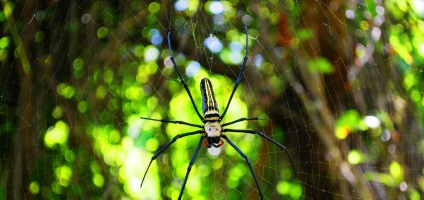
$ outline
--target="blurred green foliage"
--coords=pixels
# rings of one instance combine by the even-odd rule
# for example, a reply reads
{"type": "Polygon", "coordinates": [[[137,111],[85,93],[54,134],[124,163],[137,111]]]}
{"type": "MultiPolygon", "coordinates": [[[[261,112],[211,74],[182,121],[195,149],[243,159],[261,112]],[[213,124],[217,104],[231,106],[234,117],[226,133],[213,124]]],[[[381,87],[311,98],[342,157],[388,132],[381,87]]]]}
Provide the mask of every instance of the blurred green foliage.
{"type": "MultiPolygon", "coordinates": [[[[19,199],[19,193],[25,193],[36,199],[82,199],[103,197],[113,199],[177,199],[187,167],[199,140],[199,135],[178,140],[154,161],[141,188],[140,184],[152,156],[176,135],[192,131],[193,127],[143,120],[139,117],[179,120],[202,125],[177,74],[170,61],[166,35],[170,31],[173,55],[190,89],[197,107],[201,109],[200,79],[207,77],[212,82],[220,111],[224,110],[244,56],[246,36],[242,26],[248,26],[248,63],[244,78],[235,94],[223,123],[243,117],[257,116],[263,119],[252,123],[242,122],[230,126],[234,129],[258,129],[287,146],[300,176],[296,177],[284,152],[256,135],[228,133],[229,137],[251,160],[266,198],[273,199],[304,199],[314,195],[313,189],[343,197],[342,189],[335,191],[327,185],[314,184],[315,179],[330,179],[332,175],[324,174],[332,170],[321,165],[330,165],[332,153],[312,146],[325,146],[326,141],[318,140],[314,133],[306,136],[295,135],[314,130],[312,111],[300,103],[303,98],[313,98],[314,93],[309,91],[303,97],[291,94],[303,89],[287,78],[290,71],[301,77],[301,63],[305,60],[307,73],[316,74],[320,77],[336,75],[338,80],[343,78],[334,59],[324,55],[339,51],[318,43],[320,39],[313,28],[304,25],[308,4],[295,1],[180,1],[170,2],[165,1],[61,2],[36,1],[35,13],[28,17],[25,6],[33,5],[2,1],[0,49],[1,78],[0,137],[5,138],[0,144],[4,162],[1,168],[3,183],[0,187],[0,197],[19,199]],[[311,41],[324,52],[304,59],[295,52],[309,53],[305,44],[311,41]],[[303,154],[323,154],[326,160],[303,161],[303,154]],[[309,163],[316,164],[319,169],[311,173],[303,165],[309,163]],[[28,128],[35,137],[20,137],[22,129],[28,128]],[[29,55],[31,70],[25,67],[23,51],[29,55]],[[23,160],[29,160],[26,166],[13,166],[23,160]],[[22,177],[20,184],[12,184],[14,177],[22,177]],[[30,97],[29,103],[22,104],[21,98],[30,97]],[[24,93],[26,85],[28,79],[30,94],[24,93]],[[305,137],[309,140],[307,145],[299,145],[305,137]],[[283,108],[295,109],[298,113],[287,112],[283,108]],[[262,30],[264,21],[271,31],[262,30]],[[22,150],[24,158],[15,156],[22,150]],[[291,38],[285,43],[278,38],[291,38]],[[27,174],[19,172],[21,168],[27,170],[27,174]],[[26,110],[34,109],[28,116],[26,110]]],[[[423,66],[424,50],[424,13],[422,0],[389,0],[384,2],[368,0],[364,2],[347,2],[340,5],[320,3],[315,12],[330,9],[330,15],[342,24],[350,43],[343,47],[351,63],[343,63],[349,68],[350,95],[343,101],[343,95],[329,97],[330,105],[340,104],[334,114],[333,134],[351,168],[363,167],[365,172],[355,181],[374,182],[381,184],[388,196],[404,197],[408,199],[421,199],[424,192],[424,176],[412,172],[424,170],[423,166],[413,158],[405,159],[400,154],[413,152],[422,157],[424,149],[423,134],[424,128],[423,66]],[[358,96],[364,96],[364,105],[353,105],[358,96]],[[375,72],[380,77],[391,76],[386,79],[373,79],[375,72]],[[342,9],[344,16],[336,16],[337,9],[342,9]],[[382,100],[390,98],[390,105],[383,105],[382,100]]],[[[190,174],[184,193],[184,199],[239,199],[256,198],[257,193],[253,178],[245,162],[231,146],[224,145],[219,156],[210,155],[206,148],[202,148],[190,174]]],[[[325,38],[336,44],[338,36],[332,23],[318,23],[330,32],[325,38]]],[[[335,185],[346,178],[336,173],[338,177],[328,181],[335,185]]],[[[324,102],[312,100],[317,110],[324,102]]],[[[312,76],[299,78],[301,85],[312,76]]],[[[336,80],[329,85],[336,87],[336,80]]]]}

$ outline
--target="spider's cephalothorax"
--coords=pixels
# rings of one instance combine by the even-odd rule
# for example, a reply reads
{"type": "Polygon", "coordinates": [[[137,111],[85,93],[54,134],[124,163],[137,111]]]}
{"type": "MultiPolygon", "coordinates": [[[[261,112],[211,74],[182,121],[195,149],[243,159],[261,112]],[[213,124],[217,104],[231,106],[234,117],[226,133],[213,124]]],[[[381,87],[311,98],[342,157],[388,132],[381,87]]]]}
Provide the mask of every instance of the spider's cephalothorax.
{"type": "Polygon", "coordinates": [[[201,80],[200,87],[201,92],[202,96],[202,109],[204,116],[203,120],[204,124],[204,129],[206,138],[205,138],[203,143],[205,147],[221,147],[224,143],[221,138],[221,133],[222,129],[220,123],[221,120],[217,103],[214,94],[213,88],[211,83],[209,79],[205,78],[201,80]]]}
{"type": "Polygon", "coordinates": [[[203,117],[199,112],[193,99],[190,91],[182,75],[178,68],[172,53],[170,38],[170,33],[168,33],[168,44],[170,55],[170,59],[174,65],[175,70],[176,70],[187,93],[197,115],[204,125],[200,125],[182,121],[177,121],[165,119],[157,119],[142,117],[140,119],[170,123],[180,124],[188,126],[200,128],[200,130],[179,134],[175,136],[172,140],[155,153],[151,160],[143,177],[140,187],[141,187],[152,162],[166,149],[174,143],[177,139],[188,136],[197,134],[201,134],[197,147],[190,161],[178,198],[180,200],[182,197],[189,174],[201,147],[202,143],[208,148],[215,147],[219,147],[223,145],[222,137],[231,147],[233,147],[246,162],[254,179],[260,198],[263,199],[263,194],[256,176],[253,170],[250,160],[223,132],[236,132],[241,133],[256,134],[276,145],[286,153],[289,159],[296,176],[297,176],[293,163],[285,147],[262,132],[257,130],[237,129],[233,129],[223,128],[225,127],[238,122],[250,120],[259,120],[259,117],[247,118],[243,117],[220,125],[221,120],[225,117],[233,96],[241,80],[247,61],[248,39],[248,31],[246,26],[245,28],[246,36],[245,57],[236,81],[231,93],[229,99],[222,115],[220,115],[210,79],[205,78],[201,80],[200,88],[202,95],[202,105],[203,117]]]}

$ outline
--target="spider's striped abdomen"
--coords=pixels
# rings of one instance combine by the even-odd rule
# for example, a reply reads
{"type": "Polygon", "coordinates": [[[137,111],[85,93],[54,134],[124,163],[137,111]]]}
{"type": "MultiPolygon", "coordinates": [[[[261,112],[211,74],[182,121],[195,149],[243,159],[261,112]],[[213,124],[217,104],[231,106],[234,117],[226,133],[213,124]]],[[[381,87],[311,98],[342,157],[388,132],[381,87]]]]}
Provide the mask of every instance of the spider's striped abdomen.
{"type": "Polygon", "coordinates": [[[214,94],[211,82],[208,78],[203,78],[205,79],[202,79],[200,84],[200,88],[202,95],[202,109],[204,116],[204,120],[207,121],[219,121],[220,117],[217,103],[214,94]]]}

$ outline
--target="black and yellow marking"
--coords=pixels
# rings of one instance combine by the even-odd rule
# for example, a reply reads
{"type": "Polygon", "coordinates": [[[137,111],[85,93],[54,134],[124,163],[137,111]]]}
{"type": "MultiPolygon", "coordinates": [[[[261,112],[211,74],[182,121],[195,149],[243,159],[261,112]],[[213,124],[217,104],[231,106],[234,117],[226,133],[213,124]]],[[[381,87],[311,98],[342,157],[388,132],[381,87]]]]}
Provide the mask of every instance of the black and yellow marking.
{"type": "Polygon", "coordinates": [[[202,79],[200,84],[200,88],[202,95],[202,109],[204,116],[204,121],[219,121],[220,117],[219,113],[218,106],[214,93],[211,81],[209,79],[205,78],[203,79],[202,79]]]}

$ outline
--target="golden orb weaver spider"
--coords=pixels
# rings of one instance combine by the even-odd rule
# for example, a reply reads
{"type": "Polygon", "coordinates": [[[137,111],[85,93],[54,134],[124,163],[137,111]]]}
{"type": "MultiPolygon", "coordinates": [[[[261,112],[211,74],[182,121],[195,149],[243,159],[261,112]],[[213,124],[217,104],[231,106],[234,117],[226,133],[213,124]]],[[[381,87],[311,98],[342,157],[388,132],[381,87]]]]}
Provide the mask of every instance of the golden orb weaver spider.
{"type": "Polygon", "coordinates": [[[262,132],[257,130],[231,129],[224,129],[226,126],[243,121],[254,120],[259,120],[259,117],[247,118],[241,118],[227,123],[219,124],[224,117],[228,109],[234,94],[241,80],[247,60],[248,44],[248,32],[247,27],[244,27],[246,34],[245,56],[235,84],[229,98],[228,102],[222,115],[220,115],[214,94],[212,84],[209,79],[205,78],[201,80],[200,88],[202,95],[202,105],[203,117],[199,112],[195,104],[190,91],[178,68],[172,53],[170,41],[170,31],[167,36],[169,49],[170,53],[170,58],[176,70],[196,112],[199,118],[203,121],[204,125],[193,124],[188,122],[163,119],[157,119],[142,117],[140,119],[170,123],[180,124],[200,128],[201,130],[180,134],[174,137],[173,139],[154,154],[143,177],[140,187],[141,187],[152,162],[166,149],[178,139],[184,137],[197,134],[201,134],[199,142],[189,164],[178,199],[181,199],[189,174],[202,144],[208,148],[222,146],[224,143],[221,138],[227,141],[227,143],[231,145],[246,162],[253,177],[261,199],[263,199],[263,194],[256,176],[253,170],[250,160],[227,136],[222,133],[227,132],[237,132],[253,134],[257,134],[260,136],[273,143],[285,151],[289,159],[296,176],[297,176],[292,160],[285,147],[262,132]]]}

